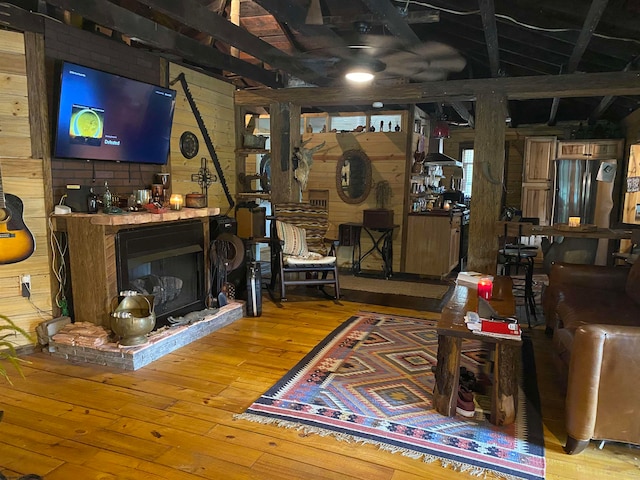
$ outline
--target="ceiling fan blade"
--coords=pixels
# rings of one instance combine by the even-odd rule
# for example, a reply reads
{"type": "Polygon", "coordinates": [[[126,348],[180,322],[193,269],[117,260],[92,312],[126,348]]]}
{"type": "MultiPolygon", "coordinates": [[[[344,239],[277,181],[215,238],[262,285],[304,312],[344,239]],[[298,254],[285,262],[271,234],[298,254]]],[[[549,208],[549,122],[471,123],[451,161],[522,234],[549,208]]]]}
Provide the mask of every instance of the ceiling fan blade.
{"type": "Polygon", "coordinates": [[[311,0],[307,14],[305,24],[310,25],[323,25],[323,17],[320,4],[320,0],[311,0]]]}

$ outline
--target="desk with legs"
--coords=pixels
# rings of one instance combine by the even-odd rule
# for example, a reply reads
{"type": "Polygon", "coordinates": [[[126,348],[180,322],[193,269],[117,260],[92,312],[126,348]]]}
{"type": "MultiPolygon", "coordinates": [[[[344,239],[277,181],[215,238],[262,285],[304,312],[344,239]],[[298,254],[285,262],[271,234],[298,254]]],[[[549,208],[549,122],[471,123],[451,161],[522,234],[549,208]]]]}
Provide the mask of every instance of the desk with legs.
{"type": "MultiPolygon", "coordinates": [[[[443,310],[437,325],[438,341],[437,363],[433,396],[433,404],[436,411],[447,416],[454,416],[456,412],[459,376],[461,347],[463,338],[478,340],[491,344],[494,348],[494,378],[491,390],[491,423],[498,425],[508,425],[515,421],[518,402],[518,377],[520,370],[521,341],[473,334],[464,323],[464,316],[467,311],[477,311],[477,291],[475,287],[457,285],[451,298],[443,310]]],[[[493,308],[502,316],[512,316],[515,312],[515,301],[513,295],[511,278],[499,276],[494,279],[493,298],[490,302],[493,308]]]]}
{"type": "Polygon", "coordinates": [[[349,223],[343,224],[351,230],[353,241],[352,264],[352,271],[354,275],[361,273],[361,268],[363,260],[376,251],[381,255],[383,262],[383,274],[384,278],[388,279],[392,276],[393,254],[392,246],[393,232],[400,225],[394,225],[387,227],[367,227],[362,223],[349,223]],[[361,250],[361,241],[360,237],[362,228],[367,233],[372,243],[372,247],[363,254],[361,250]]]}

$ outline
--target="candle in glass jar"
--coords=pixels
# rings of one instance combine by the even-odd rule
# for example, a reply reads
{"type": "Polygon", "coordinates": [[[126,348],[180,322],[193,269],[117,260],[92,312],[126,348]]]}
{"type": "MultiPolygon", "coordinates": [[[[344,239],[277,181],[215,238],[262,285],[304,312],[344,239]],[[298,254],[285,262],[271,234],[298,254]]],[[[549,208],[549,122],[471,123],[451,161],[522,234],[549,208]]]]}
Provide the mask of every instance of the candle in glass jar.
{"type": "Polygon", "coordinates": [[[580,217],[569,217],[568,222],[569,227],[579,227],[581,222],[581,221],[580,217]]]}
{"type": "Polygon", "coordinates": [[[492,296],[493,284],[491,278],[483,277],[478,280],[477,288],[478,296],[487,300],[491,300],[492,296]]]}
{"type": "Polygon", "coordinates": [[[180,194],[172,194],[170,198],[170,205],[172,210],[181,210],[183,206],[183,196],[180,194]]]}

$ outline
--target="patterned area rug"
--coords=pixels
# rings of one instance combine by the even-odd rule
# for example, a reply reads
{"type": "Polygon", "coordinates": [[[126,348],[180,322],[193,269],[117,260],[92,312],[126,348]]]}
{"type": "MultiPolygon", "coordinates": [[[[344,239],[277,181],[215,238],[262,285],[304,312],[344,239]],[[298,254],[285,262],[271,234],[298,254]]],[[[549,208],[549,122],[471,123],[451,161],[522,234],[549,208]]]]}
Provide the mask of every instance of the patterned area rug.
{"type": "MultiPolygon", "coordinates": [[[[434,321],[366,312],[361,312],[340,326],[318,345],[284,377],[237,418],[302,430],[306,432],[334,435],[338,439],[376,444],[383,449],[431,462],[438,460],[445,466],[477,475],[490,471],[499,476],[512,479],[543,479],[545,471],[544,445],[532,350],[528,339],[523,342],[523,390],[520,394],[517,421],[510,426],[496,427],[484,419],[442,416],[432,409],[433,374],[431,368],[437,357],[437,337],[434,321]]],[[[462,364],[477,372],[486,355],[479,340],[464,340],[462,364]]]]}

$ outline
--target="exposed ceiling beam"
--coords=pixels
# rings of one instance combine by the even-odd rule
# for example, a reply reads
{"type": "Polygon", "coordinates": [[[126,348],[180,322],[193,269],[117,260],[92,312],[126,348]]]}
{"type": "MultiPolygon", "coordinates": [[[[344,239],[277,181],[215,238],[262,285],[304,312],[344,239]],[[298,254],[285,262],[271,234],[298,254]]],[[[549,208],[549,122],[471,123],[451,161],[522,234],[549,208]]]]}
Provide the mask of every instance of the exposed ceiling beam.
{"type": "Polygon", "coordinates": [[[273,46],[226,19],[204,7],[195,0],[183,0],[179,2],[172,0],[138,0],[138,2],[167,15],[189,27],[193,28],[242,51],[268,64],[272,67],[292,74],[306,81],[326,85],[326,81],[315,72],[297,64],[296,60],[273,46]]]}
{"type": "MultiPolygon", "coordinates": [[[[380,25],[384,24],[384,19],[372,13],[366,13],[352,16],[343,16],[339,15],[331,16],[324,16],[323,21],[324,25],[337,26],[347,26],[351,27],[354,22],[365,22],[371,25],[380,25]]],[[[409,12],[403,18],[407,24],[426,24],[439,22],[440,18],[439,12],[435,10],[422,10],[409,12]]]]}
{"type": "Polygon", "coordinates": [[[282,87],[282,83],[277,78],[277,74],[254,65],[227,55],[213,48],[203,45],[197,41],[176,32],[109,2],[94,0],[47,0],[47,3],[63,9],[71,11],[98,24],[136,39],[151,46],[167,52],[176,53],[189,62],[209,68],[229,71],[253,80],[267,86],[275,88],[282,87]]]}
{"type": "Polygon", "coordinates": [[[23,9],[8,3],[0,3],[0,26],[12,28],[23,31],[29,31],[37,33],[44,33],[44,25],[43,18],[32,14],[23,9]]]}
{"type": "Polygon", "coordinates": [[[474,117],[471,113],[463,103],[459,101],[454,101],[449,103],[454,109],[463,119],[467,121],[470,128],[475,128],[475,121],[474,117]]]}
{"type": "Polygon", "coordinates": [[[284,22],[290,27],[303,35],[312,38],[316,48],[345,47],[345,42],[329,27],[322,25],[310,25],[305,23],[307,11],[296,3],[290,1],[272,0],[253,0],[280,22],[284,22]]]}
{"type": "MultiPolygon", "coordinates": [[[[601,100],[599,104],[594,110],[589,117],[590,123],[597,121],[608,108],[612,105],[616,98],[615,96],[611,95],[605,95],[601,100]]],[[[627,64],[623,70],[625,72],[629,71],[633,65],[637,61],[636,57],[627,64]]]]}
{"type": "Polygon", "coordinates": [[[291,102],[306,107],[316,107],[332,105],[348,105],[369,104],[373,101],[381,101],[386,104],[397,103],[422,103],[464,101],[474,101],[480,93],[500,93],[510,100],[526,100],[559,97],[587,97],[611,95],[640,95],[640,72],[608,72],[604,73],[573,74],[550,76],[506,77],[469,80],[452,80],[389,86],[373,86],[358,90],[346,87],[336,88],[300,88],[245,90],[235,91],[235,97],[237,105],[260,105],[283,101],[291,102]]]}
{"type": "MultiPolygon", "coordinates": [[[[589,9],[578,38],[568,62],[567,71],[570,74],[575,72],[605,9],[609,0],[593,0],[589,9]]],[[[555,125],[558,106],[559,106],[559,98],[556,96],[553,100],[548,123],[550,126],[555,125]]]]}
{"type": "Polygon", "coordinates": [[[607,5],[608,0],[593,0],[590,7],[586,18],[568,63],[567,69],[567,73],[573,73],[575,72],[586,49],[598,24],[607,5]]]}
{"type": "Polygon", "coordinates": [[[482,21],[484,29],[485,41],[489,56],[490,69],[492,78],[498,76],[499,68],[500,64],[499,59],[499,50],[497,28],[495,13],[495,6],[493,0],[479,0],[482,21]]]}
{"type": "Polygon", "coordinates": [[[405,19],[401,16],[399,12],[389,0],[361,0],[373,14],[378,16],[383,19],[383,23],[390,32],[407,44],[414,45],[421,43],[420,39],[407,23],[405,19]]]}

